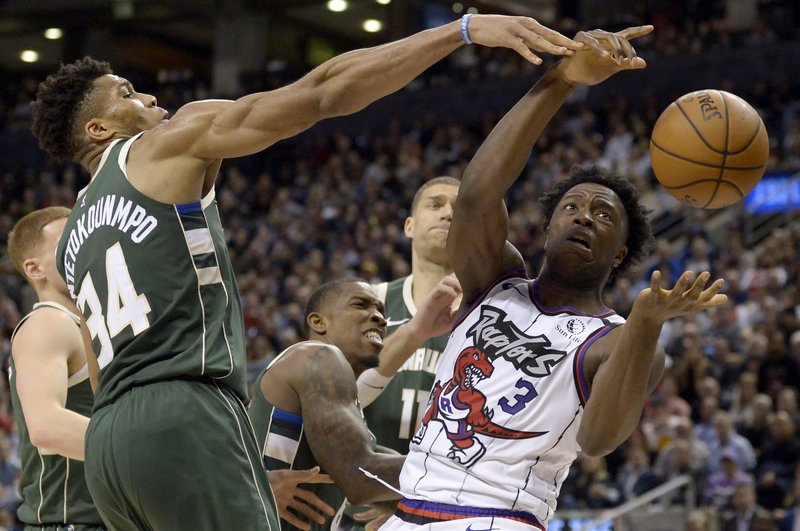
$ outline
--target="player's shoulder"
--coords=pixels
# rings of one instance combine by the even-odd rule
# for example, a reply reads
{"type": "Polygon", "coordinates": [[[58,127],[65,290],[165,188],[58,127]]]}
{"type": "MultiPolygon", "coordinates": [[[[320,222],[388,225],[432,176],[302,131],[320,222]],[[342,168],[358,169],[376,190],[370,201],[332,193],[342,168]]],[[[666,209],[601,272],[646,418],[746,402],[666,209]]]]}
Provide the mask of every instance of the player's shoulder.
{"type": "Polygon", "coordinates": [[[347,361],[343,353],[339,347],[328,343],[312,340],[308,340],[296,344],[288,348],[281,354],[280,359],[276,365],[281,364],[287,365],[306,373],[328,370],[332,367],[337,367],[343,365],[347,365],[347,361]]]}
{"type": "Polygon", "coordinates": [[[13,333],[11,346],[13,355],[19,355],[32,349],[39,350],[55,347],[59,349],[81,347],[82,339],[79,326],[75,316],[64,310],[48,306],[43,306],[33,311],[24,317],[13,333]]]}

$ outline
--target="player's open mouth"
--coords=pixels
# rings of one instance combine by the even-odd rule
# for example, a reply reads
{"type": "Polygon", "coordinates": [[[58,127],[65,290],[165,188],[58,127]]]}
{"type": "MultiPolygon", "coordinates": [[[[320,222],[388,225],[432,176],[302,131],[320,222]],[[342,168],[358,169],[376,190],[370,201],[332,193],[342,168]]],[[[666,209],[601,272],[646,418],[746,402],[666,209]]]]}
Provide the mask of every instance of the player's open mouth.
{"type": "Polygon", "coordinates": [[[568,241],[575,243],[585,248],[590,250],[591,248],[589,243],[588,240],[584,239],[580,237],[571,237],[567,239],[569,240],[568,241]]]}
{"type": "Polygon", "coordinates": [[[376,344],[383,345],[383,334],[379,330],[375,329],[370,329],[361,334],[371,342],[376,344]]]}

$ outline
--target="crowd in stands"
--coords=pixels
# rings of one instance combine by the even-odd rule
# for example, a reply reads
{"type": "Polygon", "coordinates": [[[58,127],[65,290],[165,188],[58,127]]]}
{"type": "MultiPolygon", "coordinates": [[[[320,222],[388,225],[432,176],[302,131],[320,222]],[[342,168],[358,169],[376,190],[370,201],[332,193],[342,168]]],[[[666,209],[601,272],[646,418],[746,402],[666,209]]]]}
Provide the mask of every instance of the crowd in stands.
{"type": "MultiPolygon", "coordinates": [[[[778,529],[779,522],[800,517],[800,406],[800,216],[786,213],[783,225],[759,242],[749,241],[739,211],[714,232],[706,228],[704,211],[690,211],[658,188],[649,165],[649,132],[665,101],[634,110],[623,97],[600,108],[578,100],[564,107],[542,137],[522,178],[509,194],[511,240],[529,260],[528,272],[535,275],[540,262],[542,212],[535,199],[575,165],[593,161],[631,178],[656,216],[668,210],[686,219],[680,238],[658,238],[652,258],[615,281],[606,294],[606,304],[626,316],[638,291],[648,285],[650,272],[658,267],[672,283],[685,269],[708,270],[725,280],[729,303],[693,318],[668,322],[661,337],[669,361],[662,383],[647,404],[639,428],[624,446],[605,458],[580,457],[563,487],[558,509],[612,508],[674,477],[687,474],[695,480],[697,510],[687,519],[686,530],[720,529],[743,514],[754,514],[760,529],[778,529]]],[[[292,142],[279,144],[262,155],[224,163],[216,191],[240,290],[248,341],[248,358],[253,377],[280,351],[302,338],[302,312],[309,293],[326,280],[352,274],[377,282],[410,273],[410,245],[401,228],[414,192],[423,181],[438,175],[460,176],[474,151],[497,120],[489,114],[478,123],[441,122],[422,115],[409,124],[393,118],[384,132],[307,134],[292,142]]],[[[760,15],[748,32],[726,30],[723,2],[656,2],[662,11],[620,16],[612,20],[625,24],[630,16],[652,16],[661,29],[643,47],[665,54],[797,39],[798,10],[793,2],[760,2],[760,15]],[[681,19],[664,15],[670,9],[682,9],[681,19]],[[669,21],[692,19],[693,25],[677,25],[669,21]]],[[[87,177],[74,165],[55,165],[44,160],[39,167],[11,168],[0,173],[0,239],[5,237],[19,216],[50,204],[71,206],[87,177]]],[[[792,110],[800,107],[800,85],[789,81],[753,80],[735,91],[758,108],[771,135],[770,169],[800,170],[800,121],[792,110]]],[[[13,511],[19,500],[15,485],[19,468],[7,380],[0,381],[0,529],[14,529],[13,511]]],[[[0,252],[0,358],[7,362],[11,330],[32,303],[33,295],[0,252]]],[[[425,78],[429,85],[486,76],[530,75],[529,67],[510,59],[505,63],[463,54],[425,78]]],[[[36,84],[27,78],[13,89],[3,88],[0,129],[29,135],[27,106],[36,84]]],[[[167,72],[156,91],[160,103],[173,110],[185,101],[209,95],[208,86],[187,72],[167,72]]],[[[660,507],[682,502],[681,496],[668,495],[656,502],[660,507]]]]}

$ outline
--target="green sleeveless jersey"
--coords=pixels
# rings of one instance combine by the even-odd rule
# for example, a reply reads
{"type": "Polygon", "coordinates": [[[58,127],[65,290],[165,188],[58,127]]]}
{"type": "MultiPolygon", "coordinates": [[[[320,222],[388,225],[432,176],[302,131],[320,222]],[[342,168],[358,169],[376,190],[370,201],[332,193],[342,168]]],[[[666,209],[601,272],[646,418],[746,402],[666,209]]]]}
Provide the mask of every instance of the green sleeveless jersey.
{"type": "MultiPolygon", "coordinates": [[[[404,455],[408,453],[409,443],[424,415],[441,354],[447,342],[448,335],[442,335],[428,340],[406,361],[377,399],[364,408],[365,417],[370,428],[377,438],[378,444],[394,449],[404,455]]],[[[412,276],[408,276],[375,286],[377,293],[384,303],[388,334],[410,320],[417,311],[412,296],[412,276]]]]}
{"type": "MultiPolygon", "coordinates": [[[[285,469],[304,470],[319,465],[313,454],[303,431],[303,420],[301,415],[285,411],[269,403],[260,391],[262,379],[276,361],[288,351],[288,349],[278,356],[264,369],[255,381],[253,397],[248,413],[252,421],[266,470],[276,470],[285,469]]],[[[309,521],[312,531],[339,529],[339,523],[343,517],[345,494],[334,484],[309,484],[302,487],[313,492],[321,499],[335,509],[336,513],[332,521],[321,525],[309,521]]],[[[283,521],[282,526],[283,531],[299,529],[283,521]]],[[[375,449],[376,439],[371,433],[371,445],[375,449]]],[[[334,445],[337,441],[331,441],[334,445]]]]}
{"type": "Polygon", "coordinates": [[[57,250],[57,266],[86,321],[101,368],[95,403],[96,409],[112,402],[132,387],[165,380],[187,378],[212,378],[233,389],[243,400],[247,399],[243,321],[240,302],[213,191],[199,202],[179,205],[161,203],[145,196],[130,184],[125,171],[127,154],[137,137],[117,141],[106,150],[97,171],[72,210],[57,250]]]}
{"type": "MultiPolygon", "coordinates": [[[[9,384],[13,409],[16,417],[21,465],[19,488],[23,500],[17,512],[20,520],[28,525],[59,525],[79,524],[103,527],[103,522],[90,495],[85,479],[83,462],[67,458],[36,447],[31,443],[17,388],[16,371],[13,356],[9,356],[9,384]]],[[[85,365],[81,370],[69,377],[65,408],[85,416],[90,416],[93,402],[93,394],[88,377],[88,369],[85,365]]],[[[66,312],[79,325],[79,318],[58,303],[42,302],[34,305],[33,311],[43,307],[50,307],[66,312]]],[[[15,333],[31,314],[27,314],[20,322],[11,337],[12,344],[15,333]]]]}

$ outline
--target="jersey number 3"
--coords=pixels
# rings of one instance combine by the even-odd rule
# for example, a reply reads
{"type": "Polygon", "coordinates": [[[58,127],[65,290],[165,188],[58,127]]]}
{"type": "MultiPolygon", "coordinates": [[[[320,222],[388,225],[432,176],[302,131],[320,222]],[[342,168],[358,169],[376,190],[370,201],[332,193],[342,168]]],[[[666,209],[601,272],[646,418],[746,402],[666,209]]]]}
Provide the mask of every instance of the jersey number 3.
{"type": "Polygon", "coordinates": [[[111,340],[130,325],[134,336],[147,329],[150,325],[148,318],[151,309],[146,297],[136,292],[120,244],[116,243],[106,250],[107,308],[105,318],[99,297],[90,273],[86,274],[77,297],[77,305],[85,317],[87,305],[90,315],[86,320],[87,327],[93,339],[97,339],[101,345],[98,355],[98,363],[101,368],[108,364],[113,356],[111,340]]]}

